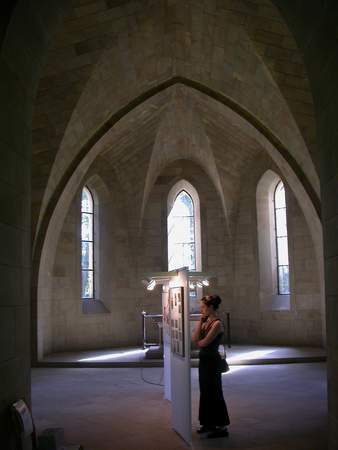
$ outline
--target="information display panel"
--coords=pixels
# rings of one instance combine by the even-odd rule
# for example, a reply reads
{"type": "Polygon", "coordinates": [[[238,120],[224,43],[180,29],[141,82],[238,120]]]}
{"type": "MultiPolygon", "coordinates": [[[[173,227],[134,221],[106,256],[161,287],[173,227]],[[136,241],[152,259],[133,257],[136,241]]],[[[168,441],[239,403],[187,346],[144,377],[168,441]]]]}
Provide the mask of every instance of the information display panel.
{"type": "Polygon", "coordinates": [[[170,322],[171,332],[170,330],[171,338],[171,351],[175,354],[184,357],[185,353],[184,316],[184,291],[183,287],[177,287],[175,288],[170,288],[169,292],[170,304],[170,322]]]}
{"type": "Polygon", "coordinates": [[[162,300],[163,322],[163,352],[164,374],[164,398],[170,401],[172,400],[171,391],[171,339],[170,316],[170,307],[169,294],[168,283],[164,287],[162,294],[162,300]]]}

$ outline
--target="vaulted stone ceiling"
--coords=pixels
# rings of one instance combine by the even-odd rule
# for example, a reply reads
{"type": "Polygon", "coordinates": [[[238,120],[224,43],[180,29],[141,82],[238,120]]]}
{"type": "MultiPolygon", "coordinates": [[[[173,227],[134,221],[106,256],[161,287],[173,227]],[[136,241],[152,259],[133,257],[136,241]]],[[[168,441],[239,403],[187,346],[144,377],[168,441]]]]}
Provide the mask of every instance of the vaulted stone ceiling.
{"type": "MultiPolygon", "coordinates": [[[[156,90],[157,86],[177,76],[196,82],[231,100],[281,140],[318,194],[318,181],[310,154],[316,163],[313,107],[303,63],[294,41],[277,10],[269,0],[239,0],[174,2],[167,0],[113,1],[73,0],[69,5],[63,27],[52,42],[38,90],[33,125],[33,227],[54,209],[46,209],[61,193],[76,166],[104,134],[112,127],[114,142],[104,149],[104,157],[109,161],[127,192],[142,193],[144,203],[159,166],[154,159],[155,144],[172,98],[168,89],[156,90]],[[130,173],[143,172],[138,184],[131,184],[130,173]]],[[[200,123],[210,148],[209,157],[214,159],[213,173],[221,173],[234,178],[262,147],[255,140],[224,116],[219,105],[201,96],[195,103],[195,117],[200,123]]],[[[224,196],[224,186],[218,181],[218,191],[224,196]]]]}

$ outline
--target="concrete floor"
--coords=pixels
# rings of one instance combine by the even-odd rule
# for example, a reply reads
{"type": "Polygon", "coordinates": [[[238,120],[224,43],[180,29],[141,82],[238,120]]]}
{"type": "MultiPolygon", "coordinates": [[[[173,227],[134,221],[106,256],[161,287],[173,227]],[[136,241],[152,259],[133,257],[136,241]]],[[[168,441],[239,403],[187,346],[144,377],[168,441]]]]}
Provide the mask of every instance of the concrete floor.
{"type": "MultiPolygon", "coordinates": [[[[130,347],[130,348],[91,350],[90,351],[54,353],[46,356],[40,363],[41,366],[48,366],[65,367],[69,366],[92,367],[100,367],[104,366],[108,367],[143,366],[159,366],[163,365],[163,360],[149,359],[145,359],[145,349],[138,347],[130,347]]],[[[230,348],[226,348],[227,358],[229,364],[246,364],[262,364],[277,363],[300,362],[317,362],[326,360],[326,352],[323,348],[315,347],[296,347],[274,346],[240,345],[234,345],[230,348]]],[[[192,356],[192,365],[197,366],[197,360],[192,356]]],[[[152,347],[147,351],[152,352],[155,350],[155,357],[157,348],[152,347]]]]}
{"type": "MultiPolygon", "coordinates": [[[[32,370],[32,395],[33,413],[38,431],[48,427],[63,427],[68,441],[82,444],[86,450],[172,450],[187,449],[186,445],[171,428],[171,407],[168,401],[163,400],[163,387],[145,382],[162,383],[163,368],[140,368],[37,368],[32,370]]],[[[301,363],[240,366],[232,366],[231,371],[223,376],[224,393],[231,418],[230,437],[212,440],[202,439],[194,432],[193,445],[194,449],[287,450],[326,450],[326,363],[301,363]]],[[[198,389],[197,369],[192,368],[192,395],[193,429],[197,429],[198,389]]]]}

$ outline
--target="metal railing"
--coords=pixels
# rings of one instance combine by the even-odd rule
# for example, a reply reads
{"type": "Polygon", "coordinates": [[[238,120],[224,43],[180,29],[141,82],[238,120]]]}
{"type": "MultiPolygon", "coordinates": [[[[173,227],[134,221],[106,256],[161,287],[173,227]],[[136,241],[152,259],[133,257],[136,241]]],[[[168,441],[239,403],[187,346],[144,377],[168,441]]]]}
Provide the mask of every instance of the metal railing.
{"type": "Polygon", "coordinates": [[[142,329],[143,347],[144,349],[151,346],[161,346],[163,341],[162,330],[160,326],[159,329],[159,338],[157,343],[153,342],[147,342],[147,337],[146,322],[149,318],[153,323],[158,323],[160,322],[162,324],[163,315],[161,314],[146,313],[145,311],[142,311],[141,315],[142,325],[142,329]]]}

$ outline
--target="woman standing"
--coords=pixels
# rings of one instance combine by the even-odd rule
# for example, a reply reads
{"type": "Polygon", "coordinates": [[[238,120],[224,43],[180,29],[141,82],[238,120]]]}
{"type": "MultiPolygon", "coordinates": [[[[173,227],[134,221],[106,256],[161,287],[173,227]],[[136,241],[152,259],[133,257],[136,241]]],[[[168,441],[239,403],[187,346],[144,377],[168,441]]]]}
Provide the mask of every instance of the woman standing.
{"type": "Polygon", "coordinates": [[[210,296],[204,296],[201,300],[201,317],[198,325],[193,334],[192,338],[199,348],[199,375],[200,395],[199,414],[200,428],[196,431],[199,433],[208,433],[207,437],[211,438],[228,436],[227,426],[230,422],[226,405],[223,397],[221,371],[221,357],[218,351],[218,348],[224,334],[223,325],[216,312],[221,302],[220,296],[215,295],[210,296]]]}

